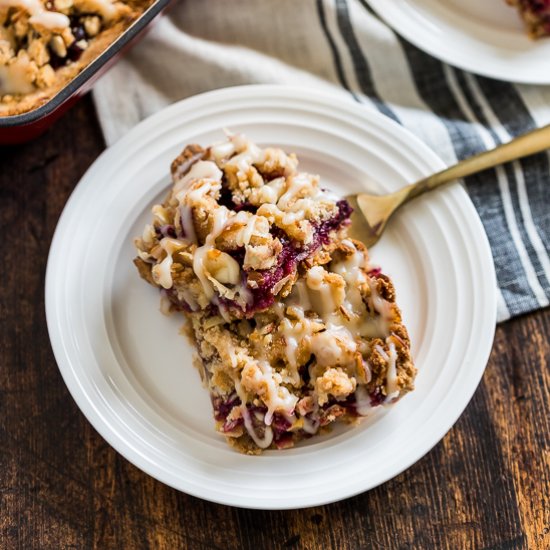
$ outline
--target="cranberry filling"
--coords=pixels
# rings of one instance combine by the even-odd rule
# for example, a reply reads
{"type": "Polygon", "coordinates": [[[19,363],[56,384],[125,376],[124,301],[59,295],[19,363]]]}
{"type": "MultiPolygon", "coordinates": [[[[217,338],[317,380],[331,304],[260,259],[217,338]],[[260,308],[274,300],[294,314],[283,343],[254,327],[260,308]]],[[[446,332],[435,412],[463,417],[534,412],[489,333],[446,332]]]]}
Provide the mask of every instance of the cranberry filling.
{"type": "Polygon", "coordinates": [[[168,289],[162,289],[161,292],[162,295],[166,296],[173,306],[175,310],[180,311],[184,311],[188,313],[192,313],[192,310],[188,303],[184,300],[180,300],[177,295],[177,292],[172,288],[168,289]]]}
{"type": "Polygon", "coordinates": [[[385,398],[385,397],[380,386],[377,386],[373,392],[370,395],[371,406],[375,407],[380,405],[384,402],[385,398]]]}
{"type": "MultiPolygon", "coordinates": [[[[352,394],[342,401],[338,401],[331,396],[326,404],[322,406],[322,410],[326,410],[335,405],[338,405],[345,408],[349,414],[356,416],[360,416],[357,412],[356,394],[352,394]]],[[[375,407],[381,405],[385,399],[385,395],[383,394],[381,386],[377,386],[369,395],[370,401],[370,406],[375,407]]]]}
{"type": "Polygon", "coordinates": [[[155,226],[155,232],[157,236],[157,238],[162,239],[160,238],[167,237],[175,238],[177,237],[176,230],[174,226],[170,224],[166,224],[159,227],[155,226]]]}
{"type": "Polygon", "coordinates": [[[543,11],[544,12],[550,8],[550,0],[527,0],[525,3],[532,11],[540,15],[543,11]]]}
{"type": "Polygon", "coordinates": [[[78,61],[84,51],[84,48],[80,47],[77,43],[77,41],[74,41],[67,49],[67,59],[74,62],[74,61],[78,61]]]}
{"type": "Polygon", "coordinates": [[[212,403],[214,410],[214,416],[217,421],[224,421],[231,411],[233,407],[241,404],[240,399],[234,391],[225,401],[222,397],[217,396],[212,398],[212,403]]]}
{"type": "Polygon", "coordinates": [[[77,61],[81,56],[84,50],[84,49],[76,44],[82,40],[87,40],[87,35],[83,25],[80,21],[79,17],[75,16],[71,16],[71,31],[74,37],[74,41],[67,47],[67,51],[65,56],[61,57],[49,46],[50,60],[50,64],[52,68],[57,69],[67,64],[72,61],[77,61]]]}
{"type": "Polygon", "coordinates": [[[235,204],[233,200],[232,192],[227,185],[223,184],[220,191],[220,196],[217,203],[231,210],[235,208],[235,204]]]}
{"type": "Polygon", "coordinates": [[[375,278],[379,276],[381,273],[381,268],[379,267],[375,267],[368,271],[368,275],[375,278]]]}
{"type": "Polygon", "coordinates": [[[310,377],[309,368],[314,361],[316,356],[312,355],[307,363],[301,366],[299,370],[299,374],[302,381],[307,385],[310,381],[310,377]]]}
{"type": "Polygon", "coordinates": [[[322,223],[317,226],[317,236],[320,240],[321,244],[327,244],[329,240],[329,236],[331,232],[337,229],[346,222],[349,222],[353,209],[345,199],[343,199],[337,202],[338,212],[334,217],[322,223]]]}
{"type": "MultiPolygon", "coordinates": [[[[244,311],[246,317],[252,317],[255,312],[267,309],[274,303],[275,299],[273,288],[286,277],[295,273],[300,262],[313,254],[323,245],[329,242],[331,232],[338,229],[344,224],[349,223],[349,219],[353,210],[346,200],[341,200],[337,202],[338,213],[332,218],[315,226],[315,233],[312,242],[303,248],[290,239],[284,231],[274,227],[273,233],[281,242],[283,246],[276,265],[270,269],[254,271],[254,278],[255,286],[248,284],[252,275],[246,272],[243,273],[243,282],[249,289],[253,298],[244,311]]],[[[256,207],[247,203],[235,205],[227,188],[223,187],[219,201],[236,211],[243,210],[253,211],[256,207]]],[[[173,225],[164,225],[155,228],[158,237],[177,237],[176,230],[173,225]]],[[[178,299],[176,293],[168,290],[167,296],[176,308],[190,311],[188,304],[178,299]]],[[[219,303],[225,307],[242,311],[241,307],[234,301],[223,297],[219,297],[219,303]]],[[[228,252],[241,266],[244,260],[244,247],[228,252]]]]}
{"type": "MultiPolygon", "coordinates": [[[[274,230],[273,234],[278,237],[283,246],[276,265],[270,269],[254,271],[254,278],[255,286],[247,285],[252,295],[252,299],[244,312],[247,317],[251,317],[255,312],[263,310],[271,306],[275,300],[273,289],[282,279],[296,272],[299,263],[314,253],[323,245],[329,242],[331,232],[336,230],[344,224],[349,223],[349,219],[353,210],[346,200],[341,200],[337,202],[338,213],[332,218],[315,226],[315,232],[312,243],[304,247],[300,247],[281,230],[274,230]]],[[[243,248],[229,252],[242,266],[244,255],[243,248]]],[[[220,298],[220,302],[227,307],[242,309],[234,301],[220,298]]],[[[245,283],[249,282],[250,274],[245,274],[245,283]]]]}
{"type": "MultiPolygon", "coordinates": [[[[242,417],[232,420],[227,419],[233,408],[240,405],[242,400],[233,392],[228,398],[212,397],[212,403],[214,411],[214,416],[217,421],[223,422],[222,431],[226,433],[231,432],[245,422],[242,417]]],[[[273,431],[275,445],[284,447],[292,445],[293,432],[289,431],[292,425],[284,415],[276,412],[273,416],[271,427],[273,431]]],[[[346,410],[348,414],[358,416],[355,393],[343,401],[338,401],[332,397],[320,409],[320,425],[326,424],[325,416],[331,412],[331,408],[336,407],[346,410]]],[[[254,428],[261,437],[265,428],[263,418],[267,411],[267,407],[247,404],[247,408],[254,428]]],[[[385,397],[379,385],[370,394],[370,403],[372,407],[380,406],[384,401],[385,397]]],[[[300,430],[301,435],[309,435],[304,432],[300,430]]]]}
{"type": "Polygon", "coordinates": [[[278,259],[278,264],[269,270],[259,270],[260,278],[256,281],[258,288],[251,288],[252,297],[252,302],[248,306],[246,311],[247,315],[267,308],[273,304],[275,297],[272,291],[276,284],[289,275],[293,274],[296,271],[298,263],[305,258],[309,254],[304,250],[299,250],[286,238],[281,239],[283,247],[278,259]]]}
{"type": "Polygon", "coordinates": [[[273,417],[272,426],[274,432],[275,438],[282,436],[282,434],[286,433],[293,424],[287,420],[284,416],[278,413],[274,413],[273,417]]]}
{"type": "MultiPolygon", "coordinates": [[[[240,399],[234,392],[226,399],[219,397],[213,397],[212,402],[214,410],[214,416],[217,421],[223,422],[222,431],[230,432],[245,422],[242,417],[232,420],[228,420],[227,418],[233,408],[242,404],[240,399]]],[[[288,431],[292,424],[280,413],[274,413],[271,426],[275,441],[282,441],[288,439],[288,436],[292,437],[292,432],[288,431]]],[[[267,412],[267,408],[262,406],[261,407],[247,404],[247,409],[250,415],[251,420],[255,430],[259,432],[266,429],[263,418],[267,412]]]]}
{"type": "Polygon", "coordinates": [[[346,200],[342,200],[337,203],[338,213],[332,218],[315,226],[315,235],[312,243],[305,247],[297,247],[285,234],[278,236],[283,246],[276,266],[268,270],[261,271],[261,282],[258,287],[251,289],[253,297],[252,303],[247,308],[247,315],[266,308],[273,304],[275,297],[272,291],[276,284],[289,275],[293,274],[297,269],[299,263],[311,255],[324,244],[329,243],[329,234],[348,221],[353,210],[346,200]]]}
{"type": "Polygon", "coordinates": [[[247,202],[241,203],[236,203],[233,198],[232,192],[224,181],[221,188],[220,192],[220,196],[218,200],[218,204],[224,206],[233,211],[238,212],[244,210],[252,213],[256,213],[258,207],[252,204],[247,202]]]}

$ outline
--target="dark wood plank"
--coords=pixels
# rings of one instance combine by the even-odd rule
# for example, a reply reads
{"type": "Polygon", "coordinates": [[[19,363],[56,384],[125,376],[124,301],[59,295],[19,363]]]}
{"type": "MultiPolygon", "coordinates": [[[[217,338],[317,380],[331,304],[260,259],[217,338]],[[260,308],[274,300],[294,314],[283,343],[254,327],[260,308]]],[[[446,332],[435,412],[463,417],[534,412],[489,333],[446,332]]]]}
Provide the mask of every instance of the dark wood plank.
{"type": "Polygon", "coordinates": [[[27,145],[0,149],[0,223],[3,257],[0,270],[0,549],[57,548],[196,549],[285,548],[316,549],[399,548],[550,548],[549,411],[550,309],[508,322],[497,329],[495,344],[484,379],[466,411],[445,439],[412,468],[375,490],[335,504],[298,511],[265,512],[218,506],[178,492],[150,478],[122,458],[94,431],[74,404],[60,377],[49,343],[45,321],[43,284],[48,250],[58,217],[75,184],[104,147],[90,98],[86,98],[39,140],[27,145]]]}

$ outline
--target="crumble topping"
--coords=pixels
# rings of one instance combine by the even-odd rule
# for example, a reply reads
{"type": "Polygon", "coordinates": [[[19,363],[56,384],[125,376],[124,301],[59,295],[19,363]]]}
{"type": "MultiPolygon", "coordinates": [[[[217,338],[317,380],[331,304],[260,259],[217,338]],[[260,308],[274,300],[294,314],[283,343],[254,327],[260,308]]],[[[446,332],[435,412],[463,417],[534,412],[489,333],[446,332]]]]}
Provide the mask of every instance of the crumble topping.
{"type": "Polygon", "coordinates": [[[352,210],[347,203],[321,187],[318,176],[298,171],[298,158],[275,148],[262,149],[242,136],[229,134],[227,141],[205,149],[195,145],[186,147],[171,165],[173,186],[163,204],[153,206],[153,221],[135,241],[138,256],[134,261],[143,279],[161,289],[163,311],[182,311],[186,316],[197,351],[197,365],[210,392],[218,430],[240,451],[253,454],[269,447],[287,448],[304,438],[320,433],[336,419],[352,422],[368,414],[375,406],[392,403],[412,389],[416,371],[411,359],[408,333],[403,325],[391,281],[377,269],[370,266],[365,246],[346,236],[352,210]]]}
{"type": "Polygon", "coordinates": [[[263,150],[239,136],[232,135],[226,142],[202,151],[198,146],[188,147],[172,165],[173,186],[165,203],[154,208],[154,224],[146,227],[142,236],[136,243],[140,260],[152,264],[151,275],[154,282],[169,292],[168,296],[176,306],[193,311],[209,307],[217,309],[226,320],[253,316],[256,311],[269,307],[277,297],[288,295],[297,277],[299,266],[329,243],[328,233],[346,225],[351,209],[345,201],[338,201],[327,191],[320,188],[319,177],[297,171],[296,157],[271,148],[263,150]]]}
{"type": "Polygon", "coordinates": [[[131,23],[150,4],[151,0],[129,0],[124,2],[107,0],[0,0],[0,116],[7,116],[26,111],[38,106],[49,98],[91,61],[131,23]]]}

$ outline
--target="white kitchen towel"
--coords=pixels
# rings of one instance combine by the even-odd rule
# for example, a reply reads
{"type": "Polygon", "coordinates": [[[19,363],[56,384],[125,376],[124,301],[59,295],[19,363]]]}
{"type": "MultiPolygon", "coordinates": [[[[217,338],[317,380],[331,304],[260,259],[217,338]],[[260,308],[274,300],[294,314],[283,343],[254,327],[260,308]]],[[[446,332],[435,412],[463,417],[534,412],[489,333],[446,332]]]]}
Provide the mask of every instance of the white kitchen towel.
{"type": "MultiPolygon", "coordinates": [[[[519,134],[550,122],[550,88],[510,84],[472,75],[436,60],[400,38],[372,12],[364,0],[179,0],[140,44],[95,86],[94,98],[107,144],[111,144],[138,122],[174,101],[212,89],[251,83],[279,83],[324,88],[348,95],[368,109],[375,109],[409,129],[433,149],[449,164],[510,139],[519,134]]],[[[550,294],[550,156],[545,153],[466,179],[466,187],[480,215],[490,240],[497,272],[500,321],[549,305],[550,294]]]]}

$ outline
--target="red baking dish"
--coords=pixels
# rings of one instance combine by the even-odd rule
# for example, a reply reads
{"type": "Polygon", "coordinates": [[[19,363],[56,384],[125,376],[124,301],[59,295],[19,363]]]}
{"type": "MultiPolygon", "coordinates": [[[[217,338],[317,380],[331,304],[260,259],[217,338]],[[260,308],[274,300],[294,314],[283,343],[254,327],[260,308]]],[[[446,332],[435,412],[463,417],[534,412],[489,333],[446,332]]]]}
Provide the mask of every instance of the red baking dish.
{"type": "Polygon", "coordinates": [[[171,0],[157,0],[144,11],[123,33],[54,96],[44,104],[37,108],[21,114],[10,116],[0,117],[0,145],[15,144],[31,140],[42,133],[73,104],[90,89],[97,79],[112,66],[121,55],[134,43],[143,36],[143,32],[156,16],[165,10],[171,0]]]}

